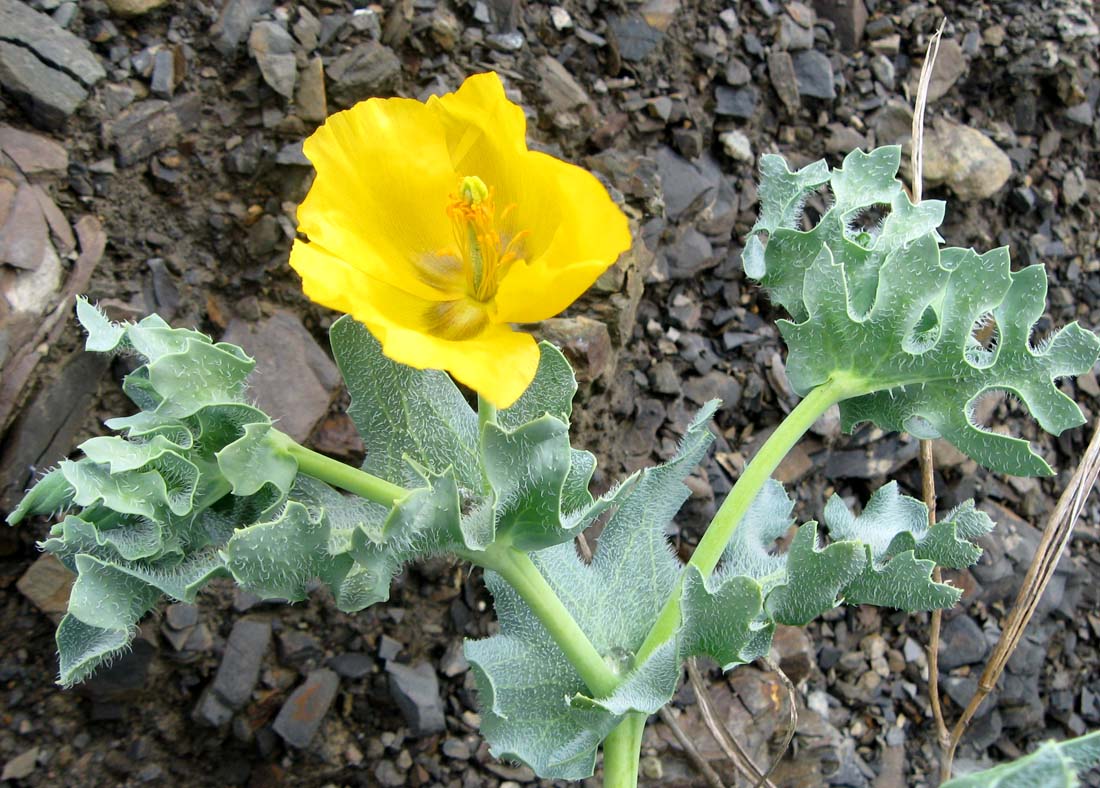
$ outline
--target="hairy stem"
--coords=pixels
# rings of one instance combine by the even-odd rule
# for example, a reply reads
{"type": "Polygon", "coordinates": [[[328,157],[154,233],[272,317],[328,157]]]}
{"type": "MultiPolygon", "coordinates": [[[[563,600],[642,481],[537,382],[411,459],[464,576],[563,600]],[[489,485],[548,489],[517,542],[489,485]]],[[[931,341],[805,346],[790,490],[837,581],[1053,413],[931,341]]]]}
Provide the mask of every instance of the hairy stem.
{"type": "Polygon", "coordinates": [[[608,735],[603,744],[604,761],[603,768],[603,788],[636,788],[638,780],[638,771],[642,737],[647,717],[644,713],[632,712],[608,735]]]}
{"type": "Polygon", "coordinates": [[[473,562],[497,572],[510,584],[527,604],[577,671],[595,697],[605,697],[613,692],[619,682],[619,678],[595,647],[527,554],[513,547],[494,545],[482,553],[469,553],[462,556],[473,562]]]}
{"type": "MultiPolygon", "coordinates": [[[[763,445],[744,470],[708,527],[689,562],[707,576],[714,570],[731,537],[760,490],[779,464],[818,418],[832,405],[844,399],[866,392],[860,382],[844,378],[834,378],[816,388],[794,408],[763,445]]],[[[680,624],[680,586],[679,583],[665,604],[636,657],[639,663],[651,654],[654,650],[673,636],[680,624]]]]}
{"type": "Polygon", "coordinates": [[[407,495],[409,491],[384,479],[375,476],[302,446],[283,433],[275,432],[275,437],[281,444],[283,449],[297,461],[299,472],[369,500],[390,507],[407,495]]]}

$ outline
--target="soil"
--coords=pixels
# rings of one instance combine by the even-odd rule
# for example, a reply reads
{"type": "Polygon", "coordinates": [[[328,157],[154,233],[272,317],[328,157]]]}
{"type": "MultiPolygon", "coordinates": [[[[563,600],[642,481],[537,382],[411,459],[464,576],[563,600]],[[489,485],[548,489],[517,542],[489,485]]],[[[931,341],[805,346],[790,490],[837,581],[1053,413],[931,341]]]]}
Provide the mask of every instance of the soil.
{"type": "MultiPolygon", "coordinates": [[[[420,97],[456,88],[466,74],[494,68],[528,112],[530,143],[599,173],[631,217],[638,242],[617,276],[608,277],[546,333],[563,342],[581,371],[575,442],[600,453],[599,487],[671,454],[695,408],[716,393],[728,400],[716,419],[719,436],[672,534],[685,556],[748,456],[793,404],[774,318],[782,316],[740,271],[740,249],[756,214],[755,168],[761,154],[778,151],[796,165],[824,157],[835,165],[849,149],[898,141],[929,36],[945,15],[947,46],[928,117],[976,129],[1009,164],[1000,180],[996,153],[933,134],[979,173],[964,183],[958,162],[924,196],[949,200],[943,235],[954,246],[1010,246],[1016,266],[1044,262],[1052,283],[1039,334],[1072,320],[1100,326],[1100,138],[1097,10],[1091,2],[754,2],[565,0],[559,5],[511,0],[410,0],[366,6],[349,0],[144,2],[35,0],[28,5],[66,26],[107,71],[68,118],[47,120],[12,83],[0,95],[0,123],[61,142],[68,166],[34,176],[71,224],[91,215],[101,223],[107,246],[82,290],[120,319],[153,313],[218,337],[289,312],[325,347],[333,314],[306,301],[287,263],[296,209],[311,181],[297,145],[317,124],[301,91],[290,101],[270,88],[246,42],[255,22],[292,29],[299,90],[315,56],[325,67],[329,113],[369,95],[420,97]],[[175,121],[146,117],[127,138],[120,119],[156,99],[169,102],[175,121]],[[357,82],[335,63],[357,48],[377,59],[357,82]],[[237,42],[226,43],[227,13],[254,10],[237,42]]],[[[0,683],[0,758],[10,785],[507,786],[537,782],[529,769],[493,760],[478,736],[472,678],[459,655],[461,638],[485,636],[496,626],[480,575],[442,558],[409,568],[396,582],[390,602],[348,617],[322,592],[300,605],[266,605],[221,582],[202,594],[196,610],[160,611],[143,623],[133,651],[80,689],[58,689],[50,604],[22,582],[49,524],[41,521],[0,532],[0,683]],[[226,725],[206,725],[196,707],[221,664],[236,621],[268,621],[274,634],[249,703],[226,725]],[[307,747],[289,746],[271,727],[286,698],[312,672],[347,654],[361,655],[361,672],[343,668],[336,698],[307,747]],[[393,692],[390,664],[431,665],[447,729],[419,736],[393,692]]],[[[773,779],[780,786],[935,785],[935,732],[927,699],[927,616],[842,607],[810,627],[777,636],[776,657],[796,682],[801,716],[795,742],[773,779]]],[[[1047,738],[1064,739],[1100,725],[1100,503],[1090,502],[1021,649],[960,751],[959,771],[1014,758],[1047,738]]],[[[937,484],[943,511],[972,497],[999,522],[979,566],[950,578],[964,590],[963,604],[946,615],[945,653],[960,655],[943,675],[949,719],[965,702],[1030,560],[1037,535],[1088,441],[1086,428],[1048,437],[1010,400],[979,408],[987,423],[1031,439],[1059,473],[1042,480],[997,477],[944,446],[937,453],[937,484]]],[[[68,311],[56,330],[30,344],[44,356],[12,397],[0,450],[5,511],[32,476],[104,429],[102,419],[129,412],[119,386],[123,363],[85,367],[76,322],[68,311]]],[[[833,491],[857,502],[892,477],[913,495],[920,489],[915,440],[864,429],[848,436],[826,420],[778,472],[798,495],[798,516],[814,518],[833,491]]],[[[774,675],[759,665],[723,674],[703,665],[713,703],[760,764],[785,733],[785,694],[774,675]]],[[[279,403],[316,413],[311,445],[354,463],[363,455],[336,388],[311,398],[292,387],[279,403]]],[[[706,785],[665,724],[654,717],[644,739],[643,784],[706,785]]],[[[739,779],[707,732],[689,685],[674,699],[674,716],[729,786],[739,779]]],[[[1092,374],[1062,384],[1092,421],[1100,391],[1092,374]]],[[[15,333],[3,333],[5,364],[19,346],[15,333]]],[[[75,252],[64,257],[67,274],[78,269],[75,252]]],[[[826,206],[810,200],[807,219],[826,206]]],[[[0,311],[0,330],[16,324],[0,311]]]]}

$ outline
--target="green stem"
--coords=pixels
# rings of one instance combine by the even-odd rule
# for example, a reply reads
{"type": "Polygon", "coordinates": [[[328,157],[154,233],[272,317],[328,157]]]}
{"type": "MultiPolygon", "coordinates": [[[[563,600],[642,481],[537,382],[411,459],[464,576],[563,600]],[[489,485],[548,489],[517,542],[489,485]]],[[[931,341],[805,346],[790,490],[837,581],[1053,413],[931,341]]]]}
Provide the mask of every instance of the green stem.
{"type": "Polygon", "coordinates": [[[304,447],[282,433],[273,431],[285,450],[297,463],[300,472],[339,488],[380,504],[391,507],[399,500],[407,495],[409,491],[390,482],[304,447]]]}
{"type": "Polygon", "coordinates": [[[647,717],[644,713],[632,712],[608,735],[603,744],[604,759],[603,764],[603,788],[635,788],[637,784],[642,737],[647,717]]]}
{"type": "MultiPolygon", "coordinates": [[[[487,424],[497,424],[497,408],[479,393],[477,397],[478,409],[478,428],[479,440],[487,424]]],[[[483,486],[486,493],[491,495],[493,491],[491,480],[490,480],[488,471],[483,462],[482,467],[483,486]]]]}
{"type": "MultiPolygon", "coordinates": [[[[857,381],[846,378],[834,378],[811,391],[780,424],[745,468],[705,532],[689,562],[706,577],[714,570],[733,533],[761,489],[780,463],[814,423],[831,405],[864,391],[857,381]]],[[[680,587],[679,583],[664,606],[635,658],[639,664],[659,646],[671,638],[680,625],[680,587]]]]}
{"type": "Polygon", "coordinates": [[[527,554],[510,546],[494,545],[482,553],[472,553],[462,556],[501,575],[521,596],[574,667],[591,692],[598,698],[610,695],[619,683],[619,678],[606,662],[527,554]]]}

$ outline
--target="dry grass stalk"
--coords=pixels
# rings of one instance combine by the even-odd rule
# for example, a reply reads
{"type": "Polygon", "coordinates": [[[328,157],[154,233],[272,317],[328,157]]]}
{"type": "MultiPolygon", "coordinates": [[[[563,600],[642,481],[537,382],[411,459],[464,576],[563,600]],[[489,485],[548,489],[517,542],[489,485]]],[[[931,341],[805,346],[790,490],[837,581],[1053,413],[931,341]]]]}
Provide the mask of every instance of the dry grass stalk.
{"type": "Polygon", "coordinates": [[[756,765],[732,735],[718,716],[711,699],[708,688],[698,669],[696,660],[692,658],[687,661],[688,677],[704,720],[708,730],[727,758],[739,772],[751,782],[760,785],[759,781],[763,779],[765,788],[775,788],[774,784],[766,780],[766,776],[756,765]]]}
{"type": "Polygon", "coordinates": [[[768,769],[753,788],[762,788],[766,785],[771,785],[768,779],[775,770],[789,748],[794,736],[797,725],[797,719],[796,694],[794,685],[786,674],[769,655],[759,660],[777,675],[787,690],[789,711],[788,728],[782,745],[779,749],[768,769]]]}
{"type": "Polygon", "coordinates": [[[669,728],[696,768],[712,788],[726,788],[720,777],[701,754],[680,725],[670,706],[666,705],[659,710],[659,717],[669,728]]]}
{"type": "Polygon", "coordinates": [[[1096,429],[1081,461],[1046,525],[1043,535],[1013,606],[1003,627],[1001,635],[978,681],[978,688],[951,733],[949,743],[941,763],[941,780],[949,780],[955,752],[971,720],[984,700],[994,688],[1006,665],[1017,646],[1056,568],[1060,558],[1071,537],[1073,529],[1100,472],[1100,418],[1096,429]]]}
{"type": "MultiPolygon", "coordinates": [[[[930,82],[946,21],[945,17],[930,40],[921,73],[915,103],[912,131],[911,160],[911,193],[913,204],[919,203],[922,199],[923,179],[924,121],[930,82]]],[[[941,749],[946,747],[949,735],[942,708],[939,686],[938,653],[942,622],[942,610],[932,611],[928,647],[929,679],[929,696],[941,749]]],[[[936,519],[936,497],[932,440],[920,440],[920,463],[922,482],[922,497],[928,509],[929,527],[934,526],[936,519]]],[[[933,581],[943,582],[940,567],[933,569],[933,581]]]]}

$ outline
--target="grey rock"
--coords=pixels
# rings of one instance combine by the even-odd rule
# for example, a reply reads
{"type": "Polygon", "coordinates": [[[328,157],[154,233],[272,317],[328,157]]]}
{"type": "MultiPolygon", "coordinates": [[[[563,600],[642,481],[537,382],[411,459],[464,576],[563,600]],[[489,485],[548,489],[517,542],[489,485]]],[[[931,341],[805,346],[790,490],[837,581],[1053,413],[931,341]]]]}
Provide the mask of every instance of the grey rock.
{"type": "Polygon", "coordinates": [[[835,36],[841,47],[847,51],[853,51],[858,48],[862,40],[868,17],[867,10],[863,0],[814,0],[814,7],[819,17],[830,20],[834,24],[835,36]]]}
{"type": "Polygon", "coordinates": [[[313,165],[304,153],[304,141],[297,141],[299,142],[288,143],[282,147],[276,155],[274,163],[285,166],[291,166],[310,167],[313,165]]]}
{"type": "Polygon", "coordinates": [[[239,619],[234,625],[226,644],[223,658],[210,689],[223,704],[234,710],[242,708],[248,701],[258,680],[263,659],[269,647],[271,639],[271,625],[267,620],[239,619]]]}
{"type": "Polygon", "coordinates": [[[354,652],[350,652],[337,655],[328,661],[328,666],[343,678],[358,680],[371,673],[374,666],[374,660],[366,654],[354,652]]]}
{"type": "Polygon", "coordinates": [[[0,776],[0,781],[22,780],[33,774],[37,766],[37,762],[40,752],[38,747],[31,747],[19,755],[7,760],[0,776]]]}
{"type": "Polygon", "coordinates": [[[26,48],[6,41],[0,41],[0,84],[18,100],[36,125],[46,128],[60,128],[67,118],[74,113],[87,97],[87,91],[75,80],[64,73],[45,64],[26,48]]]}
{"type": "Polygon", "coordinates": [[[657,162],[661,188],[667,218],[673,221],[678,221],[694,210],[698,210],[711,199],[717,190],[717,184],[705,175],[700,167],[688,161],[669,148],[661,147],[655,155],[657,162]]]}
{"type": "Polygon", "coordinates": [[[666,252],[669,269],[669,274],[672,279],[693,279],[702,271],[714,265],[716,260],[711,243],[706,237],[692,226],[688,226],[666,252]]]}
{"type": "Polygon", "coordinates": [[[608,31],[622,59],[629,62],[643,61],[657,46],[664,37],[660,31],[650,26],[640,14],[633,14],[612,16],[608,21],[608,31]]]}
{"type": "Polygon", "coordinates": [[[212,727],[221,727],[232,719],[234,711],[217,696],[209,686],[202,694],[192,713],[192,718],[195,722],[212,727]]]}
{"type": "Polygon", "coordinates": [[[759,92],[754,86],[748,85],[738,88],[729,87],[720,85],[716,87],[716,106],[715,111],[717,115],[731,117],[744,120],[752,118],[755,113],[759,98],[759,92]]]}
{"type": "MultiPolygon", "coordinates": [[[[967,59],[959,43],[953,39],[944,39],[941,43],[937,54],[928,88],[928,101],[934,102],[946,95],[956,83],[966,72],[968,68],[967,59]]],[[[911,87],[915,92],[921,68],[914,68],[911,73],[911,87]]]]}
{"type": "Polygon", "coordinates": [[[298,41],[305,52],[310,53],[319,45],[322,28],[321,21],[305,5],[298,5],[299,18],[293,25],[294,36],[298,41]]]}
{"type": "Polygon", "coordinates": [[[301,71],[298,77],[298,85],[295,97],[295,110],[297,115],[304,120],[314,122],[324,121],[328,114],[323,61],[319,55],[311,59],[301,71]]]}
{"type": "Polygon", "coordinates": [[[294,40],[284,27],[274,22],[262,21],[253,25],[249,36],[248,45],[249,53],[256,61],[265,82],[278,93],[288,99],[293,98],[297,77],[297,64],[294,52],[294,40]]]}
{"type": "Polygon", "coordinates": [[[383,635],[380,640],[378,651],[379,658],[385,661],[395,659],[403,649],[403,644],[387,635],[383,635]]]}
{"type": "Polygon", "coordinates": [[[768,54],[767,62],[768,66],[769,78],[781,101],[790,115],[796,115],[801,107],[800,90],[791,55],[784,51],[774,50],[768,54]]]}
{"type": "Polygon", "coordinates": [[[401,71],[401,62],[391,49],[374,41],[368,41],[355,47],[334,60],[327,71],[332,83],[332,98],[343,106],[349,106],[359,100],[387,91],[394,86],[401,71]]]}
{"type": "Polygon", "coordinates": [[[742,86],[748,84],[752,78],[751,72],[744,62],[737,58],[731,57],[727,63],[724,72],[725,81],[730,85],[736,87],[742,86]]]}
{"type": "Polygon", "coordinates": [[[724,151],[728,156],[736,161],[751,164],[756,160],[751,146],[751,142],[746,134],[739,130],[735,129],[722,133],[719,137],[719,141],[722,145],[724,151]]]}
{"type": "Polygon", "coordinates": [[[150,86],[151,92],[158,97],[166,99],[171,98],[182,75],[177,75],[176,71],[177,61],[176,53],[173,49],[161,48],[154,56],[153,71],[150,86]]]}
{"type": "Polygon", "coordinates": [[[700,406],[713,399],[721,399],[723,409],[730,409],[735,408],[741,398],[741,385],[735,378],[723,372],[713,370],[704,376],[690,379],[683,384],[683,391],[686,398],[700,406]]]}
{"type": "Polygon", "coordinates": [[[804,96],[822,99],[834,99],[836,95],[831,61],[826,55],[815,50],[809,50],[793,54],[792,61],[799,93],[804,96]]]}
{"type": "Polygon", "coordinates": [[[281,631],[277,637],[280,659],[283,664],[295,667],[300,667],[312,661],[314,662],[323,656],[323,648],[320,642],[314,637],[305,632],[291,629],[281,631]]]}
{"type": "Polygon", "coordinates": [[[339,677],[334,671],[322,668],[312,672],[303,684],[294,690],[280,710],[273,724],[273,728],[286,743],[297,748],[306,748],[317,732],[337,693],[339,686],[339,677]]]}
{"type": "Polygon", "coordinates": [[[556,58],[546,55],[539,59],[540,91],[548,109],[551,114],[572,110],[589,103],[589,97],[584,89],[567,69],[556,58]]]}
{"type": "Polygon", "coordinates": [[[988,654],[989,646],[982,629],[966,614],[954,617],[944,625],[941,640],[939,662],[941,670],[948,671],[960,666],[979,663],[988,654]]]}
{"type": "Polygon", "coordinates": [[[673,395],[679,394],[681,389],[681,382],[680,378],[671,362],[663,361],[656,364],[650,369],[649,378],[653,390],[660,394],[673,395]]]}
{"type": "Polygon", "coordinates": [[[776,39],[776,46],[781,49],[792,51],[811,49],[814,44],[814,38],[813,25],[805,26],[796,21],[788,12],[781,16],[779,22],[779,29],[776,39]]]}
{"type": "Polygon", "coordinates": [[[48,16],[33,10],[26,4],[17,0],[0,0],[0,29],[5,40],[30,50],[44,63],[63,71],[87,87],[91,87],[106,76],[105,70],[84,40],[61,28],[48,16]]]}
{"type": "Polygon", "coordinates": [[[66,148],[48,137],[0,124],[0,150],[12,160],[24,175],[30,175],[38,173],[64,173],[67,169],[69,160],[66,148]]]}
{"type": "Polygon", "coordinates": [[[440,695],[438,679],[434,669],[429,662],[421,662],[414,666],[410,666],[390,661],[386,666],[391,694],[401,710],[412,733],[416,736],[423,736],[439,732],[445,729],[444,705],[440,695]]]}
{"type": "Polygon", "coordinates": [[[115,146],[119,166],[126,167],[141,161],[154,153],[174,144],[181,134],[194,128],[199,123],[201,108],[201,97],[193,93],[180,96],[171,102],[158,99],[152,99],[136,103],[125,110],[119,117],[104,124],[103,134],[105,143],[115,146]]]}
{"type": "Polygon", "coordinates": [[[518,31],[513,31],[504,33],[494,33],[485,37],[485,41],[491,49],[499,52],[510,53],[515,53],[522,49],[525,39],[522,33],[518,31]]]}
{"type": "Polygon", "coordinates": [[[405,774],[398,770],[395,764],[389,760],[383,760],[378,763],[374,769],[373,773],[379,784],[388,788],[399,788],[407,784],[405,774]]]}
{"type": "Polygon", "coordinates": [[[0,262],[30,271],[37,269],[43,263],[49,238],[49,228],[40,203],[31,184],[21,183],[6,206],[7,215],[0,227],[0,262]]]}
{"type": "Polygon", "coordinates": [[[879,54],[874,56],[871,60],[870,65],[872,72],[877,80],[889,91],[893,91],[895,84],[896,74],[896,70],[892,60],[883,55],[879,54]]]}
{"type": "Polygon", "coordinates": [[[168,606],[165,611],[165,621],[172,629],[181,630],[195,626],[198,622],[199,614],[198,608],[195,604],[175,603],[168,606]]]}
{"type": "Polygon", "coordinates": [[[340,377],[336,366],[295,315],[288,312],[280,311],[255,324],[235,318],[227,328],[222,340],[241,346],[257,359],[257,367],[251,378],[258,407],[269,413],[281,414],[280,429],[299,442],[306,440],[314,427],[324,416],[340,384],[340,377]]]}
{"type": "Polygon", "coordinates": [[[57,557],[50,553],[43,553],[27,569],[16,583],[17,589],[41,611],[47,615],[59,617],[66,613],[71,589],[75,579],[73,572],[63,565],[57,557]]]}
{"type": "Polygon", "coordinates": [[[459,760],[469,760],[473,753],[470,746],[464,741],[460,739],[450,738],[444,741],[441,748],[444,755],[450,759],[459,760]]]}
{"type": "Polygon", "coordinates": [[[215,47],[224,56],[232,56],[248,34],[255,20],[272,9],[274,0],[226,0],[218,19],[209,31],[215,47]]]}

